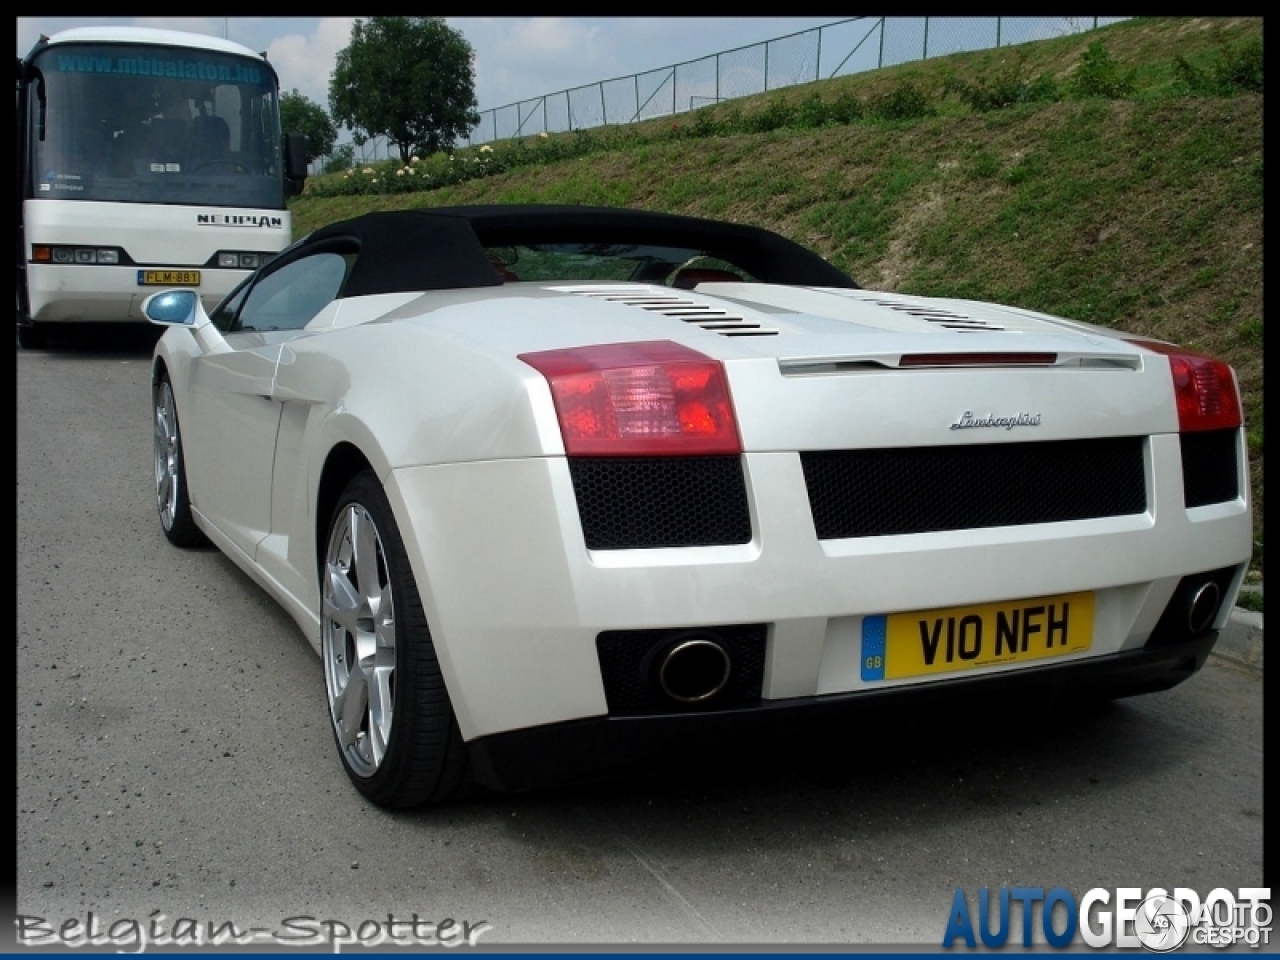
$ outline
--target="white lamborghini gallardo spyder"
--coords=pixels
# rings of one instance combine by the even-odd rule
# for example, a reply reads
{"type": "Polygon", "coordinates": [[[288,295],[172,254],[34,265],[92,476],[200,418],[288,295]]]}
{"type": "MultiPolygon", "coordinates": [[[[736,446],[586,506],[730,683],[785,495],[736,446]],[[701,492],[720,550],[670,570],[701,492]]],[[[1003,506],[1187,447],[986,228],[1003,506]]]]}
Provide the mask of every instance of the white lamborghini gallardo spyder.
{"type": "Polygon", "coordinates": [[[1118,696],[1169,688],[1200,669],[1229,613],[1251,554],[1251,512],[1239,390],[1227,364],[1178,347],[1007,306],[868,291],[816,254],[770,231],[710,220],[591,207],[494,206],[374,213],[318,229],[251,274],[209,317],[191,291],[163,290],[145,304],[149,319],[168,326],[154,353],[155,486],[163,532],[179,547],[212,541],[286,608],[320,653],[337,751],[351,780],[374,803],[397,807],[449,801],[477,785],[512,790],[636,768],[672,741],[886,700],[1046,687],[1118,696]]]}

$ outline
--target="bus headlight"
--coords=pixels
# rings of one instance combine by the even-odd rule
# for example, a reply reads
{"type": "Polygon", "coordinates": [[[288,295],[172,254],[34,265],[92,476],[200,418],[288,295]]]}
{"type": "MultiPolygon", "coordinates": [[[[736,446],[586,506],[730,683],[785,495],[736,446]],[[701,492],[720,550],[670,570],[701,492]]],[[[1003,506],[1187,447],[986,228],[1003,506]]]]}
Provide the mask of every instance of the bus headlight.
{"type": "Polygon", "coordinates": [[[255,252],[231,251],[219,251],[217,255],[217,267],[227,269],[255,269],[270,259],[272,255],[255,252]]]}
{"type": "Polygon", "coordinates": [[[121,261],[121,250],[116,247],[77,247],[58,245],[33,245],[32,250],[32,261],[37,263],[72,264],[92,264],[119,265],[121,261]]]}

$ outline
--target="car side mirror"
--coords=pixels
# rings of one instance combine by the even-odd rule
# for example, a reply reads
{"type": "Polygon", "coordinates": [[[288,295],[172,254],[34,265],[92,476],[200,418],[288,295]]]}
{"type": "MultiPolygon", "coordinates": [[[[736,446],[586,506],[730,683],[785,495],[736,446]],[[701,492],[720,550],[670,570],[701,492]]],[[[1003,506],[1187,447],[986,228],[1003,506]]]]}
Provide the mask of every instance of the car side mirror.
{"type": "Polygon", "coordinates": [[[197,293],[188,289],[171,289],[157,292],[146,298],[141,305],[142,313],[151,323],[167,327],[182,326],[190,329],[201,349],[208,354],[224,353],[231,349],[218,329],[212,323],[197,293]]]}
{"type": "Polygon", "coordinates": [[[199,318],[198,314],[203,314],[198,295],[192,290],[165,290],[149,296],[142,304],[142,312],[150,322],[161,325],[175,325],[196,326],[199,318]]]}

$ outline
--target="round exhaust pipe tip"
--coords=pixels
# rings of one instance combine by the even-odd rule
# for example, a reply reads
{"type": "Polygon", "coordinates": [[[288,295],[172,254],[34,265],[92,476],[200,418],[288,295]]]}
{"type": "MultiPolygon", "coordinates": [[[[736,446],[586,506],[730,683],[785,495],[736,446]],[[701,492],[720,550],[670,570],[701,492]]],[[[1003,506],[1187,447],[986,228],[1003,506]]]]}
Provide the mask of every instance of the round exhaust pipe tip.
{"type": "Polygon", "coordinates": [[[720,643],[700,636],[679,641],[662,657],[658,673],[658,683],[665,694],[680,703],[696,703],[705,701],[719,693],[727,683],[731,672],[731,663],[727,652],[720,643]]]}
{"type": "Polygon", "coordinates": [[[1211,580],[1202,584],[1192,592],[1187,607],[1187,628],[1194,633],[1199,633],[1210,627],[1218,611],[1221,598],[1221,592],[1216,582],[1211,580]]]}

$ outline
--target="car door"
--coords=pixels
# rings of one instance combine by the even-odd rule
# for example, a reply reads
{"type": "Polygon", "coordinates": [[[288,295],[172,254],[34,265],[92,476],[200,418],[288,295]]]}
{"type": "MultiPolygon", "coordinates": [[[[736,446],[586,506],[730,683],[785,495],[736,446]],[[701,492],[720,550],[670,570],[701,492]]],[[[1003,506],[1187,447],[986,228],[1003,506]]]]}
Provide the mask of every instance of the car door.
{"type": "Polygon", "coordinates": [[[193,504],[208,520],[250,558],[270,528],[273,461],[283,405],[272,393],[283,344],[305,334],[305,324],[338,295],[348,262],[334,251],[321,251],[294,258],[260,277],[216,312],[214,320],[222,329],[231,351],[201,356],[192,361],[189,382],[190,401],[184,424],[193,504]]]}

